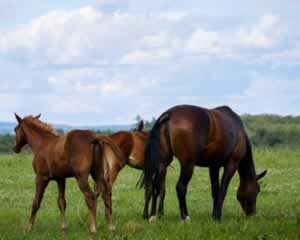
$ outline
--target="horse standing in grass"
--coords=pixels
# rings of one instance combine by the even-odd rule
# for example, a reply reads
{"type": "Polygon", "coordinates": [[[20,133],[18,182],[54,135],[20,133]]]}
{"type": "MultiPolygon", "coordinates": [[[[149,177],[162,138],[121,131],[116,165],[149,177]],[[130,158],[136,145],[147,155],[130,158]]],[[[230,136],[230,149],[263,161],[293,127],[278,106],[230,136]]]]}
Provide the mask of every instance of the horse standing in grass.
{"type": "Polygon", "coordinates": [[[124,158],[117,158],[114,156],[108,158],[109,165],[110,171],[110,176],[111,184],[114,183],[120,171],[124,168],[126,164],[134,168],[139,169],[143,169],[144,165],[144,150],[146,141],[148,136],[148,132],[144,131],[144,124],[142,120],[136,129],[132,131],[121,131],[113,134],[109,136],[116,145],[118,145],[123,154],[124,158]]]}
{"type": "MultiPolygon", "coordinates": [[[[195,106],[185,105],[180,105],[172,108],[163,113],[156,122],[149,134],[145,150],[144,178],[145,190],[145,198],[144,217],[148,219],[148,206],[152,195],[152,206],[150,222],[155,221],[157,199],[160,192],[165,191],[165,179],[167,167],[171,162],[174,156],[179,160],[181,168],[179,179],[176,186],[181,218],[188,221],[189,217],[186,201],[187,186],[192,176],[193,172],[195,166],[208,167],[211,183],[213,202],[213,218],[219,222],[221,219],[221,211],[228,186],[233,175],[238,171],[240,179],[240,184],[237,193],[237,197],[246,215],[256,214],[256,202],[257,196],[260,190],[258,180],[266,174],[266,171],[256,175],[251,146],[240,117],[227,106],[219,107],[211,110],[195,106]],[[220,185],[219,178],[219,172],[221,167],[225,167],[220,185]]],[[[164,195],[161,195],[158,212],[162,214],[164,195]]]]}
{"type": "Polygon", "coordinates": [[[36,117],[28,116],[23,119],[15,115],[19,125],[15,128],[16,136],[16,144],[13,149],[18,154],[27,143],[31,148],[33,153],[33,166],[36,176],[35,180],[36,184],[36,191],[32,206],[32,213],[27,226],[28,230],[32,230],[36,215],[42,200],[44,192],[50,180],[53,180],[57,182],[59,192],[58,197],[58,206],[61,212],[61,227],[65,229],[65,211],[66,207],[65,190],[66,178],[71,177],[75,177],[80,189],[84,195],[86,204],[89,210],[89,230],[92,234],[96,232],[96,204],[98,196],[102,193],[102,197],[105,205],[105,213],[109,229],[113,231],[112,217],[111,186],[109,178],[107,162],[104,159],[104,155],[107,150],[108,145],[116,156],[122,158],[122,154],[118,148],[108,137],[96,135],[94,132],[85,130],[73,130],[61,136],[59,136],[53,128],[39,120],[40,115],[36,117]],[[93,192],[89,185],[88,180],[90,174],[95,182],[95,192],[93,192]]]}

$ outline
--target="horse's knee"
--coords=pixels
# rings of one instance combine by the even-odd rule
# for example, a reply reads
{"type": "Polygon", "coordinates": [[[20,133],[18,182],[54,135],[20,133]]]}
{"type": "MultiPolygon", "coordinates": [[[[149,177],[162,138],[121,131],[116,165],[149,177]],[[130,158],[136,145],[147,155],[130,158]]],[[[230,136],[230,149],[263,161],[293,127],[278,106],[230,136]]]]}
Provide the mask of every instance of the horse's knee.
{"type": "Polygon", "coordinates": [[[89,209],[93,209],[95,207],[96,197],[94,193],[93,192],[89,192],[84,194],[85,196],[85,200],[87,205],[89,209]]]}

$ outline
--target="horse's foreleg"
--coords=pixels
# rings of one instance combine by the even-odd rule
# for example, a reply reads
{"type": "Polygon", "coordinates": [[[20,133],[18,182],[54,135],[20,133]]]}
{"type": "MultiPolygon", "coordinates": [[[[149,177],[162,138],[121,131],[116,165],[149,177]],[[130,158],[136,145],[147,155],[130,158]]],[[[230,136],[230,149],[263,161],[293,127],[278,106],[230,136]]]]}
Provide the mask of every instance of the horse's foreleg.
{"type": "Polygon", "coordinates": [[[41,202],[44,194],[44,192],[47,186],[49,181],[47,180],[45,180],[38,176],[37,175],[35,180],[36,184],[36,190],[34,199],[32,205],[32,211],[31,216],[28,222],[27,229],[29,231],[31,231],[35,220],[36,215],[40,207],[41,202]]]}
{"type": "Polygon", "coordinates": [[[217,167],[211,166],[209,169],[210,179],[211,183],[211,187],[213,202],[213,218],[216,214],[216,209],[218,196],[219,188],[219,168],[217,167]]]}
{"type": "Polygon", "coordinates": [[[192,164],[188,164],[190,165],[181,165],[181,170],[179,179],[176,186],[177,196],[179,201],[179,205],[181,214],[181,218],[184,220],[188,220],[190,219],[188,213],[186,202],[186,198],[187,186],[192,176],[194,168],[194,165],[192,164]]]}
{"type": "Polygon", "coordinates": [[[65,179],[61,179],[57,181],[58,188],[59,192],[57,201],[59,209],[60,209],[61,215],[61,227],[63,231],[66,228],[65,219],[66,199],[65,201],[65,187],[66,181],[65,179]]]}
{"type": "Polygon", "coordinates": [[[222,208],[223,204],[227,191],[229,184],[237,168],[236,164],[234,163],[229,162],[224,168],[224,171],[221,182],[221,185],[219,189],[216,206],[213,215],[214,220],[219,221],[221,221],[222,212],[222,208]]]}
{"type": "Polygon", "coordinates": [[[92,234],[96,232],[96,197],[94,193],[91,189],[88,182],[88,176],[81,176],[77,178],[76,178],[80,189],[84,195],[86,204],[89,210],[89,230],[92,234]]]}

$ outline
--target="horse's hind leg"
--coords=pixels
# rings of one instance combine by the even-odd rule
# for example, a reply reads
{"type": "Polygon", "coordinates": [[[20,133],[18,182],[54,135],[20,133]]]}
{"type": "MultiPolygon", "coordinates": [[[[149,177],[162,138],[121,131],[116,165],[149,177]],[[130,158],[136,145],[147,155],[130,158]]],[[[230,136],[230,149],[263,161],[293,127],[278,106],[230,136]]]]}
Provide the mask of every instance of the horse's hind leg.
{"type": "Polygon", "coordinates": [[[219,187],[220,187],[219,180],[219,172],[220,168],[215,166],[211,166],[210,168],[209,166],[209,171],[211,184],[211,188],[213,201],[213,218],[216,214],[216,209],[218,197],[219,187]]]}
{"type": "Polygon", "coordinates": [[[189,220],[189,217],[186,202],[186,198],[187,186],[192,176],[194,168],[194,165],[191,163],[187,163],[189,164],[181,164],[181,167],[180,176],[176,186],[178,201],[179,199],[179,205],[180,209],[181,217],[183,220],[189,220]]]}
{"type": "Polygon", "coordinates": [[[148,214],[149,207],[149,203],[151,199],[152,187],[152,185],[148,187],[145,187],[145,201],[144,210],[143,217],[144,219],[148,219],[149,215],[148,214]]]}
{"type": "Polygon", "coordinates": [[[65,187],[66,181],[65,179],[61,179],[57,181],[58,188],[59,192],[57,201],[59,209],[60,209],[61,215],[61,226],[62,230],[66,229],[65,218],[66,201],[65,198],[65,187]]]}
{"type": "Polygon", "coordinates": [[[105,215],[108,226],[109,231],[114,231],[115,229],[115,227],[112,222],[112,199],[111,201],[112,193],[112,187],[110,182],[108,178],[106,181],[104,177],[99,177],[101,178],[97,178],[95,184],[95,190],[96,198],[98,198],[100,192],[104,203],[105,209],[105,215]]]}
{"type": "Polygon", "coordinates": [[[28,223],[27,228],[28,231],[31,231],[35,220],[36,215],[40,207],[41,202],[44,194],[44,192],[47,186],[49,181],[47,180],[42,179],[42,177],[36,176],[35,183],[36,181],[36,191],[34,199],[32,205],[32,211],[31,216],[28,223]]]}
{"type": "Polygon", "coordinates": [[[158,211],[159,217],[162,217],[164,214],[164,201],[166,188],[165,185],[165,180],[167,171],[167,167],[166,166],[162,166],[160,170],[160,187],[159,200],[159,204],[158,211]]]}
{"type": "Polygon", "coordinates": [[[89,229],[90,233],[95,233],[96,231],[96,198],[94,193],[91,189],[88,182],[88,175],[84,175],[76,178],[80,189],[84,195],[86,204],[89,210],[89,229]]]}
{"type": "Polygon", "coordinates": [[[110,181],[111,185],[115,182],[118,175],[121,170],[125,165],[121,166],[118,164],[113,164],[110,170],[110,181]]]}

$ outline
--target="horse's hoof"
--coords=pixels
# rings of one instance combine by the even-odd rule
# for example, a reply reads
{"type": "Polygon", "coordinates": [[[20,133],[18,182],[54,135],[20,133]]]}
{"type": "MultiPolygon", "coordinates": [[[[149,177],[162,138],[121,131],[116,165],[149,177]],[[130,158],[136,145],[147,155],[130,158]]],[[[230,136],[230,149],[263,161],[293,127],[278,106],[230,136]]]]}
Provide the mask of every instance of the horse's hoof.
{"type": "Polygon", "coordinates": [[[61,230],[64,231],[67,229],[67,225],[64,223],[62,224],[61,225],[61,230]]]}
{"type": "Polygon", "coordinates": [[[25,228],[25,229],[27,232],[31,232],[33,227],[33,224],[32,223],[28,223],[25,228]]]}
{"type": "Polygon", "coordinates": [[[108,225],[108,229],[110,232],[114,232],[116,229],[115,225],[111,224],[108,225]]]}
{"type": "Polygon", "coordinates": [[[183,220],[182,218],[182,223],[190,223],[191,222],[191,218],[188,216],[186,216],[183,220]]]}
{"type": "Polygon", "coordinates": [[[90,227],[90,234],[95,234],[96,232],[96,227],[94,226],[92,227],[90,227]]]}
{"type": "Polygon", "coordinates": [[[156,216],[151,216],[149,220],[149,224],[150,223],[152,224],[156,222],[156,216]]]}
{"type": "Polygon", "coordinates": [[[219,217],[213,216],[213,219],[215,223],[221,223],[221,218],[219,217]]]}

